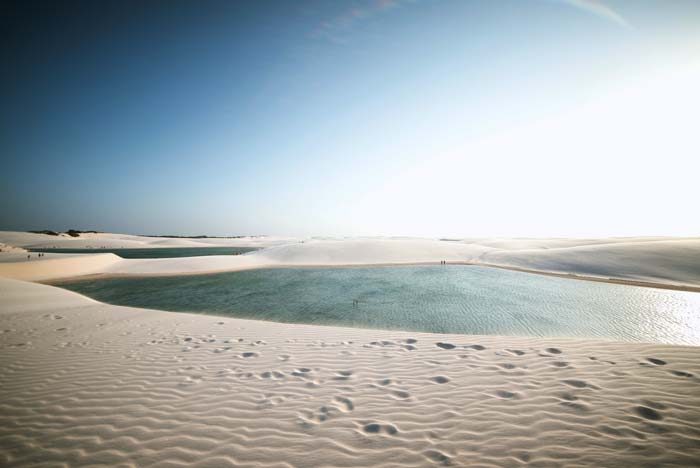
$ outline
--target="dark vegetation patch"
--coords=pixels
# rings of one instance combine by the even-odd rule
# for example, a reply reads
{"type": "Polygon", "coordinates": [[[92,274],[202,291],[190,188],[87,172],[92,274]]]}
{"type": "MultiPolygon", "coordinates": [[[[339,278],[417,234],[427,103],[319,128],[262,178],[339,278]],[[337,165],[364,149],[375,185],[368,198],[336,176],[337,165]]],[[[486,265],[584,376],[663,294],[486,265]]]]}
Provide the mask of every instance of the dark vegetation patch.
{"type": "MultiPolygon", "coordinates": [[[[100,231],[90,230],[83,231],[83,230],[70,229],[64,233],[72,237],[79,237],[83,233],[100,233],[100,231]]],[[[53,236],[57,236],[61,233],[51,230],[37,230],[33,231],[27,231],[31,233],[50,235],[53,236]]]]}

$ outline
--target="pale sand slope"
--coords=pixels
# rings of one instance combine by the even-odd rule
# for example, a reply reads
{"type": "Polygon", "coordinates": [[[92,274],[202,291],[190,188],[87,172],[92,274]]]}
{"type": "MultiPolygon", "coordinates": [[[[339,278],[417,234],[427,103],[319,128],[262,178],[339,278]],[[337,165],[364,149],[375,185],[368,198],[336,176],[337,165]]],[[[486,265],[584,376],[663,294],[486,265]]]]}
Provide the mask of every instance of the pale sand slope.
{"type": "Polygon", "coordinates": [[[368,264],[440,262],[439,261],[491,264],[520,267],[547,272],[565,273],[678,285],[700,286],[700,239],[684,240],[601,244],[551,249],[499,250],[488,246],[430,240],[397,240],[375,239],[369,240],[314,241],[276,246],[236,257],[209,257],[126,261],[107,266],[105,273],[133,274],[166,274],[192,272],[233,270],[263,266],[355,265],[368,264]]]}
{"type": "Polygon", "coordinates": [[[481,257],[481,262],[520,267],[535,270],[562,273],[572,273],[584,275],[683,285],[700,285],[700,238],[689,240],[667,240],[651,242],[634,242],[588,245],[544,250],[492,251],[481,257]]]}
{"type": "Polygon", "coordinates": [[[82,248],[138,248],[181,247],[262,247],[293,241],[293,238],[268,236],[260,237],[223,238],[212,238],[200,239],[149,237],[125,234],[103,233],[84,233],[77,237],[72,237],[66,234],[55,236],[15,231],[0,231],[0,242],[15,246],[29,248],[69,248],[73,249],[82,248]]]}
{"type": "MultiPolygon", "coordinates": [[[[84,264],[72,260],[63,267],[56,264],[32,262],[32,266],[0,262],[0,276],[31,280],[44,280],[98,273],[135,275],[144,274],[183,274],[282,266],[315,266],[429,263],[435,263],[440,261],[474,263],[523,268],[545,272],[563,273],[682,286],[700,287],[700,238],[532,239],[470,239],[458,241],[443,241],[427,239],[386,238],[293,240],[278,238],[256,238],[247,240],[235,239],[230,240],[268,248],[240,256],[216,256],[162,259],[97,260],[87,256],[84,264]]],[[[149,244],[139,240],[141,246],[168,245],[182,239],[164,239],[108,234],[99,234],[106,239],[132,238],[147,239],[149,244]]],[[[16,237],[17,245],[29,245],[38,240],[25,233],[0,233],[0,239],[16,237]]],[[[57,257],[49,260],[59,263],[64,259],[57,257]]]]}
{"type": "Polygon", "coordinates": [[[678,241],[691,241],[698,240],[698,238],[688,237],[671,237],[649,236],[647,237],[624,237],[602,238],[477,238],[457,240],[459,242],[481,245],[485,247],[490,247],[503,250],[524,250],[547,249],[586,246],[588,245],[611,244],[640,243],[677,240],[678,241]]]}
{"type": "Polygon", "coordinates": [[[58,278],[99,274],[125,260],[114,254],[106,253],[104,254],[54,254],[44,259],[23,260],[14,263],[0,262],[0,277],[4,276],[22,280],[39,281],[58,278]]]}
{"type": "Polygon", "coordinates": [[[18,262],[26,259],[27,255],[27,251],[23,248],[7,244],[0,242],[0,262],[18,262]]]}
{"type": "Polygon", "coordinates": [[[391,240],[383,239],[361,240],[347,239],[349,240],[312,240],[276,246],[238,256],[219,256],[161,259],[145,262],[126,261],[106,267],[104,273],[121,274],[172,274],[190,272],[222,271],[266,267],[293,266],[320,266],[398,264],[437,262],[442,259],[453,261],[464,261],[477,257],[487,250],[483,247],[430,240],[391,240]]]}
{"type": "Polygon", "coordinates": [[[477,257],[489,249],[478,246],[432,240],[391,240],[383,239],[349,240],[311,240],[275,246],[243,255],[231,256],[209,256],[178,258],[146,259],[122,259],[112,254],[86,255],[83,262],[73,258],[57,258],[40,262],[26,261],[15,263],[0,263],[0,276],[36,281],[100,273],[111,274],[182,274],[281,266],[376,264],[397,263],[437,262],[441,259],[452,261],[466,261],[477,257]]]}
{"type": "Polygon", "coordinates": [[[700,454],[700,348],[568,340],[441,335],[282,324],[109,306],[51,286],[0,278],[0,466],[133,466],[342,467],[521,467],[618,467],[697,466],[700,454]]]}

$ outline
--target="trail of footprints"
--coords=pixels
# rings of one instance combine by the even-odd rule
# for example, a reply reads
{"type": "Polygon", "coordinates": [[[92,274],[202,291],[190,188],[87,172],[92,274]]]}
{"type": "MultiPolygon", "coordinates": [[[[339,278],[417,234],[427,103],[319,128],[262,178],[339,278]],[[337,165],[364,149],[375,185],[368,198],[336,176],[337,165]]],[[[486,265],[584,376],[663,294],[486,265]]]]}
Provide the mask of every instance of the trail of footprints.
{"type": "MultiPolygon", "coordinates": [[[[367,376],[359,375],[352,369],[328,369],[306,366],[291,354],[274,354],[275,347],[261,340],[246,340],[242,338],[224,338],[211,334],[198,336],[180,334],[168,337],[158,334],[142,346],[172,344],[174,353],[191,353],[216,353],[216,359],[230,359],[231,366],[224,369],[195,365],[179,367],[176,372],[184,392],[207,379],[252,379],[267,383],[276,390],[263,392],[255,402],[258,409],[282,408],[299,396],[279,390],[279,383],[296,381],[312,390],[331,383],[338,392],[319,405],[297,412],[300,428],[311,430],[335,418],[347,418],[359,435],[369,438],[392,438],[408,430],[399,424],[360,417],[356,401],[351,393],[353,388],[369,388],[377,395],[399,401],[411,401],[417,398],[401,380],[389,375],[381,377],[374,376],[365,385],[360,385],[367,376]],[[258,367],[261,358],[272,358],[278,364],[264,370],[258,367]],[[354,387],[348,385],[354,381],[354,387]]],[[[537,356],[551,368],[552,375],[563,375],[557,380],[560,387],[554,395],[562,410],[585,414],[593,410],[588,398],[604,390],[594,383],[567,375],[566,371],[580,364],[580,360],[568,362],[564,350],[554,347],[519,349],[490,349],[478,343],[461,344],[442,341],[427,343],[410,338],[392,340],[378,340],[363,344],[350,341],[327,343],[320,341],[305,343],[307,347],[338,348],[338,354],[353,355],[363,348],[397,356],[417,350],[419,346],[435,351],[424,363],[433,371],[421,376],[425,385],[448,388],[456,383],[455,377],[449,375],[448,359],[460,359],[464,366],[492,370],[506,376],[515,376],[527,368],[519,358],[537,356]],[[483,361],[480,357],[490,352],[503,359],[483,361]]],[[[642,440],[649,436],[641,429],[653,427],[668,417],[671,409],[661,402],[641,399],[626,409],[629,417],[644,425],[637,427],[615,427],[603,424],[598,428],[609,435],[629,437],[642,440]]],[[[638,357],[638,365],[646,368],[646,372],[666,372],[678,379],[690,379],[700,382],[697,375],[684,370],[671,368],[674,364],[655,356],[638,357]]],[[[506,405],[509,400],[527,399],[527,394],[512,388],[493,388],[485,396],[506,405]]],[[[453,461],[449,454],[439,450],[435,446],[421,452],[428,464],[451,466],[453,461]]],[[[588,356],[589,365],[600,365],[602,370],[613,369],[617,362],[595,356],[588,356]]],[[[23,346],[12,340],[16,330],[8,328],[0,331],[4,346],[23,346]]],[[[64,337],[69,329],[58,325],[53,332],[64,337]]],[[[47,314],[43,318],[47,320],[62,320],[61,315],[47,314]]],[[[62,342],[62,347],[87,345],[83,343],[62,342]]],[[[520,459],[527,463],[529,455],[524,453],[520,459]]],[[[13,372],[12,367],[6,367],[5,373],[13,372]]],[[[299,340],[287,340],[295,344],[299,340]]]]}
{"type": "MultiPolygon", "coordinates": [[[[664,404],[645,400],[640,405],[630,408],[633,414],[648,421],[659,421],[664,418],[662,411],[668,408],[664,404]]],[[[585,402],[580,401],[580,397],[569,391],[564,391],[559,394],[561,400],[560,405],[577,412],[586,412],[591,410],[585,402]]],[[[600,387],[580,379],[562,379],[560,383],[574,390],[582,390],[601,391],[600,387]]],[[[523,397],[520,393],[501,389],[495,391],[494,396],[503,399],[518,399],[523,397]]],[[[540,351],[534,350],[541,357],[558,357],[563,354],[563,350],[553,347],[549,347],[540,351]]],[[[638,364],[645,366],[664,366],[668,363],[661,359],[653,357],[648,357],[638,364]]],[[[496,355],[507,356],[524,356],[526,351],[515,349],[506,349],[505,352],[497,352],[496,355]]],[[[435,346],[445,351],[458,350],[458,346],[452,343],[444,342],[436,342],[435,346]]],[[[678,377],[687,378],[694,378],[693,373],[677,370],[670,370],[671,374],[678,377]]],[[[445,463],[449,462],[449,457],[433,453],[427,457],[432,460],[445,463]]],[[[552,366],[558,368],[570,368],[570,363],[560,360],[551,361],[552,366]]],[[[518,368],[515,364],[508,362],[497,364],[501,369],[512,370],[518,368]]],[[[463,345],[461,349],[470,349],[482,352],[486,347],[478,345],[463,345]]],[[[615,366],[617,362],[606,360],[601,360],[594,356],[590,356],[589,359],[600,363],[615,366]]],[[[449,383],[448,377],[438,376],[430,379],[436,383],[449,383]]],[[[470,358],[472,355],[459,355],[460,358],[470,358]]]]}
{"type": "MultiPolygon", "coordinates": [[[[478,344],[459,344],[439,341],[433,343],[439,354],[472,361],[471,367],[491,366],[494,371],[514,375],[528,367],[517,364],[517,359],[527,355],[546,358],[554,371],[572,369],[572,364],[566,361],[564,351],[554,347],[522,349],[492,350],[506,361],[486,364],[478,359],[479,352],[489,352],[485,346],[478,344]]],[[[357,378],[356,372],[346,369],[329,371],[325,369],[297,366],[287,367],[294,356],[289,354],[281,354],[275,357],[284,368],[253,372],[240,367],[218,370],[217,377],[267,380],[272,382],[293,379],[300,381],[308,388],[317,388],[328,382],[344,383],[357,378]]],[[[261,351],[251,349],[266,346],[266,342],[260,340],[248,342],[241,338],[220,339],[213,335],[198,337],[187,336],[175,338],[176,344],[183,346],[182,353],[206,349],[218,354],[229,352],[233,359],[244,363],[262,356],[261,351]]],[[[315,409],[302,410],[297,413],[300,427],[310,429],[334,418],[352,415],[357,406],[350,395],[338,394],[315,409]]],[[[581,414],[591,411],[590,404],[586,400],[586,396],[602,390],[599,386],[581,379],[563,377],[559,382],[562,388],[556,395],[563,409],[581,414]]],[[[662,421],[668,408],[662,403],[644,400],[629,409],[630,415],[640,420],[652,423],[662,421]]],[[[416,398],[394,378],[387,376],[369,383],[368,386],[398,401],[416,398]]],[[[381,436],[390,437],[399,434],[399,427],[391,423],[369,420],[354,420],[357,431],[369,437],[381,436]]],[[[375,341],[361,345],[363,348],[403,352],[408,352],[418,349],[418,340],[411,338],[375,341]]],[[[194,385],[206,378],[206,368],[189,366],[179,369],[184,376],[183,385],[194,385]]],[[[259,409],[271,408],[284,404],[293,395],[266,393],[256,402],[259,409]]],[[[501,388],[492,390],[491,397],[502,400],[516,400],[526,398],[521,391],[501,388]]],[[[422,453],[428,461],[446,466],[451,464],[451,457],[437,450],[429,450],[422,453]]],[[[425,376],[425,385],[449,385],[452,381],[449,376],[436,372],[425,376]]],[[[641,359],[638,365],[664,370],[668,363],[660,358],[650,356],[641,359]]],[[[611,434],[624,433],[637,438],[645,438],[644,434],[629,428],[618,429],[603,425],[600,430],[611,434]]],[[[347,348],[360,345],[351,341],[329,343],[313,342],[307,346],[347,348]]],[[[692,373],[675,369],[666,371],[679,378],[697,378],[692,373]]],[[[615,366],[616,362],[589,355],[589,360],[601,365],[615,366]]],[[[444,366],[445,362],[438,359],[429,359],[424,362],[431,366],[444,366]]],[[[342,349],[341,354],[354,354],[352,350],[342,349]]]]}
{"type": "Polygon", "coordinates": [[[350,398],[342,396],[335,396],[330,403],[321,406],[315,411],[303,410],[299,415],[299,419],[300,425],[307,428],[326,421],[331,418],[344,413],[349,413],[355,409],[354,403],[350,398]]]}

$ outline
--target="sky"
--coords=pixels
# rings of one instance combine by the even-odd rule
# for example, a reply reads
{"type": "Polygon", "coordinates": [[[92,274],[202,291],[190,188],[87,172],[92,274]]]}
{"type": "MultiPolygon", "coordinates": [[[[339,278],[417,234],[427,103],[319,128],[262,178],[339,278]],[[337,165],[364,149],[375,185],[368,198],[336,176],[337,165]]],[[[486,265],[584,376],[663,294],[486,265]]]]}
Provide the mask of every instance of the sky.
{"type": "Polygon", "coordinates": [[[700,0],[524,0],[170,1],[3,2],[0,8],[0,230],[78,229],[141,234],[343,236],[382,235],[445,237],[497,236],[562,237],[700,234],[700,0]]]}

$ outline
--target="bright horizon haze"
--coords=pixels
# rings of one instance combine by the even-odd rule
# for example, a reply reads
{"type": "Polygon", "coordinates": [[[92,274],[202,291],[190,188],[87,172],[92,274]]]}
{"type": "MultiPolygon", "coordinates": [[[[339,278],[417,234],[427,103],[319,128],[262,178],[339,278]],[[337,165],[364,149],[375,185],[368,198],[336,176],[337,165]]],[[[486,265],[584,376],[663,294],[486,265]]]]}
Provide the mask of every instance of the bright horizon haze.
{"type": "Polygon", "coordinates": [[[207,1],[103,2],[15,2],[0,7],[2,74],[0,122],[0,230],[83,229],[140,234],[277,235],[395,235],[438,237],[512,236],[555,237],[673,235],[700,235],[698,175],[700,166],[700,2],[692,0],[597,1],[589,0],[359,0],[350,2],[207,1]]]}

